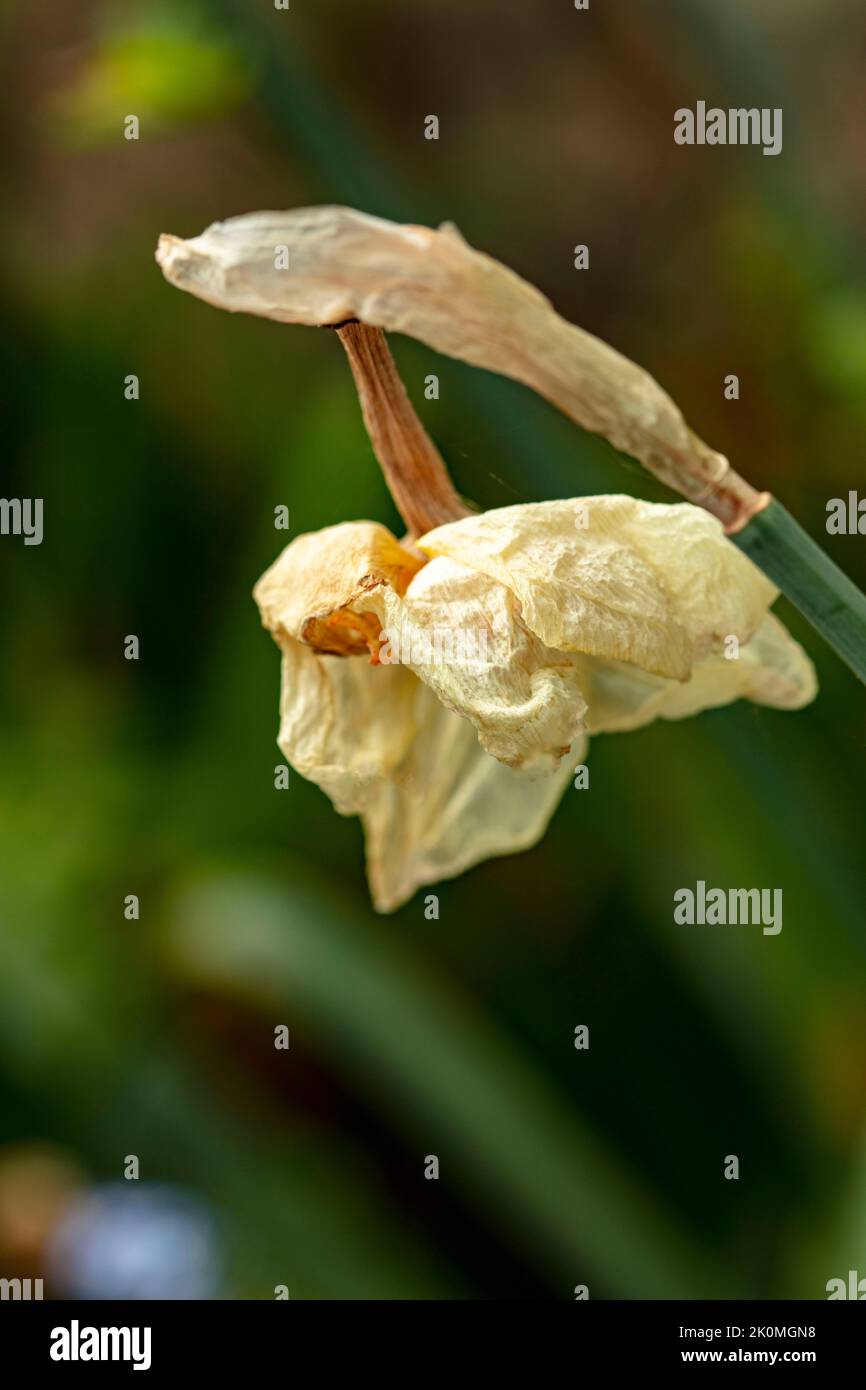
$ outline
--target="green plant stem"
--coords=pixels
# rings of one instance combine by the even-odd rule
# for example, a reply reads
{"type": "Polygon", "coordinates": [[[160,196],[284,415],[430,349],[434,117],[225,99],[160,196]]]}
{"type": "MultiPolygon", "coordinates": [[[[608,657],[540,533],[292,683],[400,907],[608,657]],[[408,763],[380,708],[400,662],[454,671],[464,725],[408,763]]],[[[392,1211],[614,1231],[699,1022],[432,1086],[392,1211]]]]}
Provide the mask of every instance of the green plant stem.
{"type": "Polygon", "coordinates": [[[766,508],[756,514],[746,526],[730,537],[793,603],[862,681],[866,684],[866,597],[801,527],[780,502],[773,498],[766,508]]]}

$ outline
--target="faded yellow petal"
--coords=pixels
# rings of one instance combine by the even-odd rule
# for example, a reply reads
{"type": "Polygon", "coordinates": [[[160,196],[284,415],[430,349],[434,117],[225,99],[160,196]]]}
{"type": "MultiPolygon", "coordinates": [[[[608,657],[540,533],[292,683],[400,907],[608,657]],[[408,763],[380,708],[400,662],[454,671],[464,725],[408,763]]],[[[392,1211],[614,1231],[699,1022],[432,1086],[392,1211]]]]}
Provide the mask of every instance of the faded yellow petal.
{"type": "MultiPolygon", "coordinates": [[[[451,877],[489,857],[527,848],[541,839],[571,773],[571,758],[555,773],[534,776],[506,767],[481,750],[473,725],[444,707],[433,693],[404,666],[374,666],[362,659],[322,656],[290,639],[284,645],[279,745],[289,762],[330,796],[338,812],[362,816],[366,839],[368,874],[374,903],[380,911],[393,911],[419,887],[451,877]]],[[[575,764],[585,757],[585,741],[576,743],[573,755],[575,764]]]]}
{"type": "Polygon", "coordinates": [[[709,514],[688,504],[654,504],[618,494],[513,506],[471,516],[432,531],[418,541],[418,547],[431,556],[445,555],[477,568],[510,588],[518,600],[523,621],[547,646],[630,663],[661,676],[685,681],[693,667],[732,633],[744,642],[751,636],[778,591],[725,536],[721,524],[709,514]]]}
{"type": "Polygon", "coordinates": [[[292,766],[309,780],[322,787],[342,814],[359,814],[379,788],[406,757],[416,730],[414,714],[417,681],[405,668],[372,666],[364,657],[322,656],[300,643],[287,639],[282,646],[279,746],[292,766]]]}
{"type": "Polygon", "coordinates": [[[386,644],[380,654],[382,660],[403,661],[426,684],[446,707],[472,721],[482,747],[496,759],[513,767],[556,767],[584,728],[585,703],[580,690],[578,672],[566,654],[548,647],[525,628],[512,590],[482,572],[443,556],[430,561],[412,580],[402,600],[393,590],[381,589],[356,600],[356,607],[376,613],[386,644]]]}
{"type": "Polygon", "coordinates": [[[454,877],[484,860],[530,848],[542,838],[573,772],[573,767],[586,759],[586,739],[579,739],[556,771],[539,774],[515,770],[489,756],[480,746],[473,725],[444,707],[427,687],[416,681],[418,731],[407,757],[392,780],[382,783],[380,795],[370,801],[363,814],[367,848],[368,875],[375,904],[380,911],[392,911],[422,886],[454,877]]]}
{"type": "Polygon", "coordinates": [[[489,511],[436,529],[420,539],[417,545],[431,556],[446,555],[478,569],[510,588],[519,602],[524,624],[548,646],[619,660],[629,660],[646,669],[684,680],[692,665],[688,635],[678,622],[657,573],[646,564],[632,546],[620,540],[607,499],[591,499],[520,505],[489,511]],[[585,530],[579,524],[586,515],[591,519],[585,530]]]}
{"type": "Polygon", "coordinates": [[[359,618],[354,611],[357,599],[381,587],[397,593],[404,592],[413,574],[425,563],[400,545],[388,529],[375,522],[348,522],[298,537],[291,542],[255,586],[254,595],[261,612],[263,624],[272,631],[276,639],[293,638],[324,652],[346,655],[376,650],[377,631],[368,614],[359,618]]]}
{"type": "Polygon", "coordinates": [[[658,718],[681,719],[709,708],[720,707],[740,698],[783,709],[799,709],[813,699],[818,688],[814,668],[806,653],[772,614],[767,615],[750,641],[732,659],[716,653],[698,663],[687,683],[669,681],[624,663],[605,662],[590,658],[576,658],[588,707],[585,721],[589,734],[632,731],[658,718]]]}
{"type": "Polygon", "coordinates": [[[774,603],[780,593],[770,580],[728,539],[719,520],[702,509],[685,503],[655,504],[628,497],[598,499],[599,507],[590,509],[600,525],[614,529],[659,576],[678,622],[686,629],[695,658],[716,650],[722,637],[736,635],[742,643],[759,627],[768,608],[774,603]]]}

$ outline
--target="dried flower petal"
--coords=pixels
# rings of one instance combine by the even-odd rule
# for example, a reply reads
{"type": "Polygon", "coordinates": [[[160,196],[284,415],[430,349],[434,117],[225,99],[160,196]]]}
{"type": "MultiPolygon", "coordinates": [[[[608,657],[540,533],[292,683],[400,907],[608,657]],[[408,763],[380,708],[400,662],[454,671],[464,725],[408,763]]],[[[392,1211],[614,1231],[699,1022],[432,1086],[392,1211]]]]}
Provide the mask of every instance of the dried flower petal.
{"type": "Polygon", "coordinates": [[[418,548],[430,555],[448,555],[506,584],[518,598],[525,625],[550,647],[628,662],[662,676],[686,680],[695,664],[731,634],[748,641],[778,591],[725,537],[719,521],[689,504],[652,504],[626,496],[606,495],[500,508],[437,528],[418,541],[418,548]]]}
{"type": "Polygon", "coordinates": [[[512,591],[476,569],[444,557],[431,560],[413,579],[403,599],[393,591],[381,590],[363,596],[355,606],[375,614],[387,641],[380,658],[402,661],[427,685],[447,708],[471,720],[482,747],[495,758],[515,768],[555,768],[584,729],[586,708],[579,684],[579,673],[566,654],[552,649],[527,630],[512,591]]]}
{"type": "Polygon", "coordinates": [[[293,638],[324,652],[347,655],[377,650],[378,624],[370,624],[355,603],[364,594],[383,587],[402,595],[412,576],[425,562],[400,545],[387,528],[375,522],[348,522],[301,536],[291,543],[259,581],[254,592],[265,625],[279,641],[282,635],[293,638]]]}
{"type": "Polygon", "coordinates": [[[590,734],[633,731],[659,718],[676,720],[747,697],[756,703],[789,710],[801,708],[813,699],[817,690],[813,664],[772,613],[767,615],[750,641],[732,659],[716,653],[695,666],[689,681],[682,683],[664,679],[625,663],[606,662],[588,658],[575,658],[580,670],[580,682],[587,701],[586,731],[590,734]]]}
{"type": "MultiPolygon", "coordinates": [[[[381,911],[392,911],[424,885],[457,875],[486,858],[530,847],[542,837],[570,774],[570,761],[553,774],[539,777],[511,770],[482,751],[471,723],[446,709],[431,691],[403,666],[373,666],[360,659],[321,655],[283,635],[283,672],[279,744],[288,761],[329,795],[339,813],[361,815],[365,830],[368,877],[375,906],[381,911]]],[[[585,740],[580,739],[573,750],[576,762],[585,756],[585,740]]]]}

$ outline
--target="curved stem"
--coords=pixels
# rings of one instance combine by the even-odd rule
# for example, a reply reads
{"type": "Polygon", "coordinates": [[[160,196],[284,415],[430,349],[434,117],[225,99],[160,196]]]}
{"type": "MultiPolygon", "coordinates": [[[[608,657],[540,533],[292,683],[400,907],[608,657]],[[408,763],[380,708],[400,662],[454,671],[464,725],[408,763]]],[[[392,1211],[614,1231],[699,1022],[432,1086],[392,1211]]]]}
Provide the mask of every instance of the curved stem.
{"type": "Polygon", "coordinates": [[[382,330],[351,320],[335,328],[346,351],[359,395],[365,426],[395,503],[412,537],[417,537],[436,527],[469,514],[453,485],[442,457],[427,434],[409,399],[382,330]]]}

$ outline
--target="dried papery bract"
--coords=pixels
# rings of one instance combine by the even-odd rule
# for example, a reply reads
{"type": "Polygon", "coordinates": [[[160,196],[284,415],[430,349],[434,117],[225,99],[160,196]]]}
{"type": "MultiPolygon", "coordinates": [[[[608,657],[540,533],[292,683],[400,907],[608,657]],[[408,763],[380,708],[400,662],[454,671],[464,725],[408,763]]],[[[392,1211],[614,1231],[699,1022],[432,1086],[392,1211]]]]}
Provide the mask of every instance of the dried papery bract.
{"type": "Polygon", "coordinates": [[[614,446],[636,457],[661,481],[718,516],[729,531],[737,531],[769,501],[735,473],[725,458],[702,442],[686,424],[676,405],[648,373],[590,334],[562,319],[540,292],[497,261],[471,248],[451,225],[438,230],[396,224],[339,206],[248,214],[215,224],[188,242],[172,236],[161,237],[157,257],[166,277],[174,284],[224,309],[249,312],[285,322],[325,325],[356,319],[367,325],[414,336],[440,352],[518,380],[538,391],[583,427],[607,438],[614,446]],[[276,269],[274,247],[287,246],[289,269],[276,269]]]}

